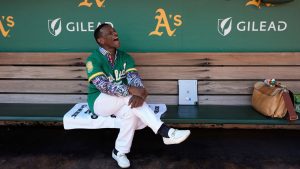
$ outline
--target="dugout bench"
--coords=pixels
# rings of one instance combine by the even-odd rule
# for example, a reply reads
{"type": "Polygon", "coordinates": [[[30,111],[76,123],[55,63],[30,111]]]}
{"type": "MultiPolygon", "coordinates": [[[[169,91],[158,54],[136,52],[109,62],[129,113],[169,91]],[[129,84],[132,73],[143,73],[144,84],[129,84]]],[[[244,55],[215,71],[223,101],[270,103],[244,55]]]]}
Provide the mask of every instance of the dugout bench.
{"type": "MultiPolygon", "coordinates": [[[[131,53],[135,60],[139,72],[149,93],[147,103],[166,103],[168,109],[162,118],[166,123],[181,127],[229,128],[249,128],[262,129],[269,128],[300,129],[300,121],[290,122],[284,119],[271,119],[263,116],[251,108],[251,95],[254,82],[268,78],[275,78],[296,93],[300,93],[300,53],[284,52],[286,53],[131,53]],[[179,79],[190,79],[198,81],[198,105],[192,106],[178,106],[178,83],[179,79]]],[[[84,61],[90,53],[12,53],[0,52],[0,118],[1,124],[10,124],[10,122],[62,122],[63,115],[77,103],[86,101],[86,92],[87,84],[84,61]]]]}

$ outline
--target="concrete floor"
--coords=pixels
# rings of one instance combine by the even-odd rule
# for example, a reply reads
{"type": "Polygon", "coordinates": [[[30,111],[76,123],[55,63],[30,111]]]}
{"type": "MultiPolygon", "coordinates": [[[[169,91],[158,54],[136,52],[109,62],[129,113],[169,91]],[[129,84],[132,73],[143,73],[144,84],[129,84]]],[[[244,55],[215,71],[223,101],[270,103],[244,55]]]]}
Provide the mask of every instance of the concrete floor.
{"type": "MultiPolygon", "coordinates": [[[[167,146],[163,144],[161,137],[154,135],[148,128],[141,131],[137,131],[132,148],[132,152],[128,156],[131,161],[132,168],[143,169],[193,169],[195,168],[204,169],[287,169],[300,168],[300,131],[286,130],[239,130],[217,129],[192,129],[192,133],[189,139],[185,142],[179,145],[175,145],[167,146]]],[[[0,169],[95,169],[118,168],[117,164],[111,157],[111,153],[118,131],[113,129],[89,130],[74,130],[66,131],[61,127],[2,127],[0,129],[0,169]]]]}

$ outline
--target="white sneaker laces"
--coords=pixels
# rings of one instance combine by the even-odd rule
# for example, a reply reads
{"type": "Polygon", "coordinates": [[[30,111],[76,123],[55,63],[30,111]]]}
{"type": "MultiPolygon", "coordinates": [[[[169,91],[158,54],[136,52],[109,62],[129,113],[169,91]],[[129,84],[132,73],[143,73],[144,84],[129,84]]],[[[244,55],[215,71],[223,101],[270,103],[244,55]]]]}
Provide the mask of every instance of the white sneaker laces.
{"type": "Polygon", "coordinates": [[[175,130],[171,133],[171,137],[175,137],[175,132],[176,134],[177,129],[173,129],[175,130]]]}

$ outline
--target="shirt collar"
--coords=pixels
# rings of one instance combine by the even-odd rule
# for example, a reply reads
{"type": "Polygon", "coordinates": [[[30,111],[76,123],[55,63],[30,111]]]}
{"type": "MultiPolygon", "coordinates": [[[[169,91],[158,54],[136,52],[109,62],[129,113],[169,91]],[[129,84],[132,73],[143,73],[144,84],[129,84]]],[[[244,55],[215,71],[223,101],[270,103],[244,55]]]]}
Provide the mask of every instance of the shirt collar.
{"type": "MultiPolygon", "coordinates": [[[[100,53],[107,57],[110,55],[110,52],[101,47],[99,47],[99,49],[100,53]]],[[[116,49],[115,59],[116,59],[118,51],[116,49]]]]}

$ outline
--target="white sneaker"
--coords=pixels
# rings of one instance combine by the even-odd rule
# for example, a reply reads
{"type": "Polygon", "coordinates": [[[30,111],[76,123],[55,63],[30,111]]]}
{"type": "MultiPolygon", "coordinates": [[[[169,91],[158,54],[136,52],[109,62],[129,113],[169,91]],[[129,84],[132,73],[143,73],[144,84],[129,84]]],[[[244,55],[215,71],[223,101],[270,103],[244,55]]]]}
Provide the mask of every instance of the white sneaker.
{"type": "Polygon", "coordinates": [[[168,134],[169,138],[163,137],[163,140],[164,144],[168,145],[173,144],[178,144],[182,142],[187,139],[191,132],[189,131],[191,130],[180,130],[172,128],[170,128],[170,131],[169,129],[168,134]]]}
{"type": "Polygon", "coordinates": [[[113,154],[115,153],[113,151],[112,154],[113,159],[115,159],[120,167],[122,168],[126,168],[130,167],[130,162],[125,154],[121,154],[119,151],[117,155],[113,154]]]}

